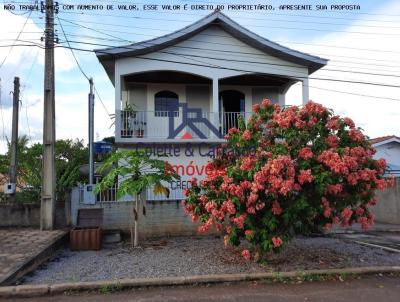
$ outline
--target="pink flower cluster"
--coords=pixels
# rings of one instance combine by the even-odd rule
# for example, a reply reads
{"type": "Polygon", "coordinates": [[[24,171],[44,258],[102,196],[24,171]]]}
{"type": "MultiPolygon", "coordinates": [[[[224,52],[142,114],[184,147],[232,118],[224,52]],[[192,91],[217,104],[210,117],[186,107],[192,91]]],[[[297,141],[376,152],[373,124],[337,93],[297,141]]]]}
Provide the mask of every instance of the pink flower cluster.
{"type": "Polygon", "coordinates": [[[333,225],[348,226],[357,222],[365,229],[374,223],[374,217],[370,212],[369,207],[375,204],[374,189],[384,189],[393,184],[393,178],[383,178],[386,167],[386,161],[373,159],[374,149],[369,145],[361,131],[357,129],[350,118],[340,118],[321,105],[311,102],[300,108],[295,106],[282,109],[267,99],[253,106],[254,114],[243,130],[232,128],[227,132],[228,147],[238,152],[227,156],[221,152],[212,163],[213,168],[200,183],[196,180],[192,181],[192,188],[184,192],[187,199],[183,202],[185,210],[194,219],[203,221],[198,231],[207,232],[212,225],[225,234],[224,243],[236,243],[246,239],[252,248],[241,251],[242,255],[247,260],[251,259],[251,249],[264,252],[277,251],[290,237],[294,223],[304,225],[315,224],[329,230],[333,225]],[[255,145],[255,152],[245,153],[241,146],[255,145]]]}

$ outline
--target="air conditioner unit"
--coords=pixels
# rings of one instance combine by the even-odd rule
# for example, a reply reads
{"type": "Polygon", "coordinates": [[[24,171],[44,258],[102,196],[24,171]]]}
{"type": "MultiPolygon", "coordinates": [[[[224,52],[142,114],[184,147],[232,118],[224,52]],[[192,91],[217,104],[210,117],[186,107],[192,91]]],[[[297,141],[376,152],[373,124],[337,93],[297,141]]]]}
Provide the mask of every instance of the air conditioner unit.
{"type": "Polygon", "coordinates": [[[16,184],[14,183],[6,183],[4,186],[4,193],[10,195],[15,193],[16,188],[16,184]]]}
{"type": "Polygon", "coordinates": [[[94,191],[94,189],[95,185],[85,185],[84,188],[83,199],[83,203],[86,204],[95,204],[96,202],[96,196],[93,191],[94,191]]]}

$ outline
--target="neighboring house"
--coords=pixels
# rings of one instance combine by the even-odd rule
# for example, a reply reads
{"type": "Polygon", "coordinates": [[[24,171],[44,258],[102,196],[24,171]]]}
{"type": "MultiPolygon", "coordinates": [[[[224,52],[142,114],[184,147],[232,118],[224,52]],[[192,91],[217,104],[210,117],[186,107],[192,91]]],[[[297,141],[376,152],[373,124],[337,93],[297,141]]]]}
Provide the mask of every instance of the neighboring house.
{"type": "MultiPolygon", "coordinates": [[[[130,45],[96,50],[96,54],[115,88],[115,143],[120,148],[134,148],[147,146],[147,150],[154,155],[165,154],[169,163],[179,166],[182,181],[171,185],[172,193],[169,199],[182,199],[182,189],[188,186],[188,180],[193,176],[200,178],[205,176],[203,167],[211,157],[214,149],[210,146],[224,142],[223,137],[231,127],[237,126],[239,115],[247,120],[251,113],[253,104],[260,103],[265,97],[285,106],[285,94],[294,83],[302,82],[302,103],[308,102],[308,76],[327,64],[327,60],[282,46],[253,33],[240,25],[219,11],[215,12],[180,30],[158,38],[130,45]],[[189,164],[196,167],[194,175],[187,168],[189,164]]],[[[153,196],[148,196],[149,200],[158,198],[153,196]]]]}
{"type": "Polygon", "coordinates": [[[372,139],[368,140],[371,144],[377,151],[374,157],[375,159],[384,158],[387,163],[389,172],[396,176],[400,176],[400,137],[395,136],[391,135],[389,136],[385,136],[372,139]]]}

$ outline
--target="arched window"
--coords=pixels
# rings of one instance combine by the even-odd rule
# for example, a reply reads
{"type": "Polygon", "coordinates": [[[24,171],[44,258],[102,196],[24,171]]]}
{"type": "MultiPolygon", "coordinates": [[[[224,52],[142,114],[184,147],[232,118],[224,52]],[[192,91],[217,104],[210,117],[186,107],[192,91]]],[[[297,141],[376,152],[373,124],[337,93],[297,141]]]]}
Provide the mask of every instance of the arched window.
{"type": "Polygon", "coordinates": [[[164,117],[169,116],[172,114],[174,116],[178,116],[179,110],[179,99],[177,94],[171,91],[164,90],[159,92],[155,94],[155,116],[159,116],[164,117]]]}

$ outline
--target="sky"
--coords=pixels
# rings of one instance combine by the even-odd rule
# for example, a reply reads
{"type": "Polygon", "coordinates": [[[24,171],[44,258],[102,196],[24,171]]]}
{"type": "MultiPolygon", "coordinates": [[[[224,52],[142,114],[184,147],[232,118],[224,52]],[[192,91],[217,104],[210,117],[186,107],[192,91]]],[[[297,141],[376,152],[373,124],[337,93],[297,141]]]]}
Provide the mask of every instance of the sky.
{"type": "MultiPolygon", "coordinates": [[[[284,11],[275,9],[271,12],[239,12],[223,11],[230,17],[250,30],[266,38],[297,50],[320,56],[330,60],[326,67],[314,73],[311,77],[377,83],[400,87],[400,1],[355,0],[351,3],[361,5],[361,11],[284,11]]],[[[1,2],[0,7],[0,64],[6,58],[0,69],[1,87],[0,134],[0,154],[6,150],[6,138],[11,138],[12,94],[14,76],[21,77],[21,100],[19,116],[19,135],[26,134],[33,143],[42,141],[44,49],[36,47],[23,47],[17,45],[31,43],[43,44],[44,16],[40,11],[33,11],[30,16],[24,11],[16,10],[12,13],[4,9],[1,2]],[[26,21],[25,27],[14,47],[10,48],[26,21]]],[[[175,12],[126,11],[71,11],[60,9],[55,23],[60,45],[66,45],[60,22],[73,48],[98,49],[105,45],[126,45],[128,41],[140,41],[163,35],[192,23],[213,11],[207,10],[179,10],[175,12]],[[81,44],[92,43],[97,45],[81,44]]],[[[363,128],[366,135],[373,137],[388,135],[400,135],[400,88],[392,87],[317,80],[310,80],[310,99],[334,110],[337,114],[353,118],[357,125],[363,128]]],[[[69,49],[57,47],[55,51],[56,89],[56,139],[87,139],[87,103],[89,88],[88,82],[79,69],[69,49]]],[[[95,109],[95,140],[114,134],[109,115],[114,112],[114,88],[94,53],[75,51],[75,55],[83,70],[89,77],[93,77],[97,91],[95,109]]],[[[144,1],[138,2],[119,0],[100,1],[64,0],[59,5],[76,4],[111,4],[115,5],[135,4],[141,7],[145,4],[176,4],[185,5],[238,3],[234,1],[193,0],[189,1],[144,1]]],[[[270,0],[271,5],[290,4],[342,4],[344,1],[328,0],[310,1],[270,0]]],[[[301,84],[296,84],[287,92],[286,103],[292,105],[301,105],[301,84]]],[[[16,5],[35,1],[3,1],[16,5]]],[[[257,4],[261,1],[242,1],[241,4],[257,4]]]]}

